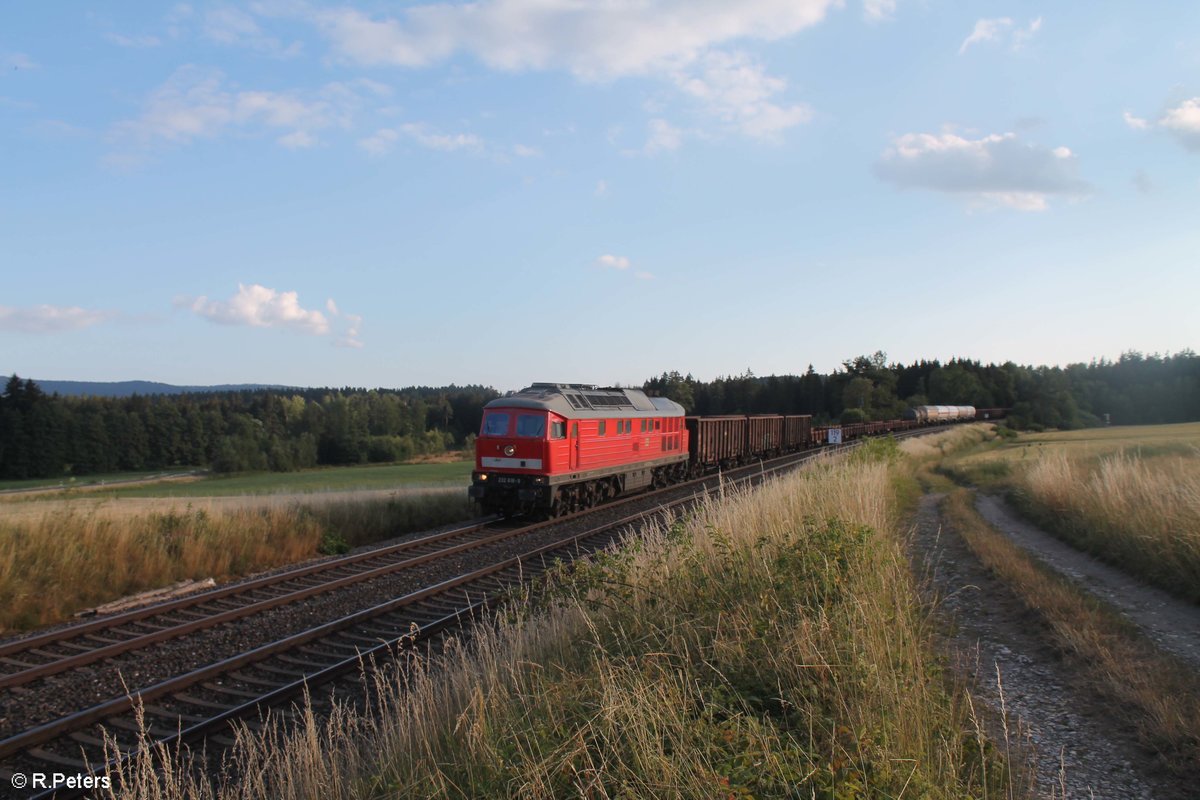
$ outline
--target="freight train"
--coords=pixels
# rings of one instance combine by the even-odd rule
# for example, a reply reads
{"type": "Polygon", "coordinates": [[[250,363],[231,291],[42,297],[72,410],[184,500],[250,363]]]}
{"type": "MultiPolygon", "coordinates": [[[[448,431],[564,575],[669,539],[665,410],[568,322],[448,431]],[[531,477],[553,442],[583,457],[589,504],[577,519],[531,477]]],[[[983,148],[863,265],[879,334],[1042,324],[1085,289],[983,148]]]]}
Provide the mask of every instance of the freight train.
{"type": "MultiPolygon", "coordinates": [[[[581,510],[634,491],[665,486],[710,472],[805,449],[843,442],[857,438],[976,418],[977,410],[969,406],[922,406],[911,410],[911,418],[814,427],[810,415],[749,415],[687,416],[683,407],[668,398],[650,397],[638,389],[604,388],[582,384],[536,383],[521,391],[487,403],[476,445],[476,463],[469,494],[484,513],[529,514],[552,517],[581,510]]],[[[985,409],[981,419],[999,419],[1004,409],[985,409]]]]}

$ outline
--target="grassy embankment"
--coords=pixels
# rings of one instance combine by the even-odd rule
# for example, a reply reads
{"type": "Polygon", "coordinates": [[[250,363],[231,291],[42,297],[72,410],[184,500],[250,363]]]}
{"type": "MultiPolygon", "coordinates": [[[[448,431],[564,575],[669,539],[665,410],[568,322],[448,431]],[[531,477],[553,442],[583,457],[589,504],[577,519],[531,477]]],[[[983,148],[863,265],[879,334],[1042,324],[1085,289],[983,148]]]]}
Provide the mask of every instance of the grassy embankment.
{"type": "MultiPolygon", "coordinates": [[[[223,486],[227,493],[274,487],[298,493],[304,485],[325,490],[374,485],[390,477],[392,487],[409,489],[393,496],[318,493],[227,508],[197,509],[191,505],[150,514],[134,500],[134,511],[122,512],[121,499],[103,501],[117,506],[97,514],[94,494],[55,504],[0,501],[0,633],[30,629],[66,619],[76,611],[185,579],[231,579],[270,568],[466,518],[473,514],[462,487],[439,490],[414,490],[413,485],[429,486],[454,477],[457,464],[409,465],[407,487],[398,474],[403,467],[314,471],[300,482],[302,474],[233,477],[223,486]],[[20,506],[26,513],[32,506],[38,513],[4,514],[20,506]]],[[[206,481],[163,490],[172,492],[217,484],[206,481]]],[[[186,496],[199,506],[205,497],[221,496],[219,491],[186,496]]]]}
{"type": "MultiPolygon", "coordinates": [[[[1058,575],[989,525],[974,508],[972,493],[947,479],[1006,491],[1022,510],[1045,527],[1110,559],[1128,558],[1146,568],[1145,555],[1133,560],[1130,554],[1138,547],[1150,549],[1152,558],[1164,558],[1169,553],[1188,552],[1160,530],[1164,521],[1194,513],[1194,491],[1188,488],[1195,468],[1195,438],[1200,436],[1200,426],[1192,425],[995,437],[989,436],[944,453],[918,442],[905,443],[904,448],[925,458],[921,474],[927,489],[949,492],[942,505],[943,517],[987,567],[1000,577],[1045,624],[1051,639],[1097,693],[1111,701],[1114,713],[1133,729],[1169,770],[1190,778],[1200,778],[1200,678],[1156,647],[1119,613],[1065,577],[1058,575]]],[[[1163,586],[1188,563],[1184,558],[1166,570],[1146,570],[1142,574],[1163,586]]]]}
{"type": "Polygon", "coordinates": [[[409,672],[390,672],[378,681],[379,697],[366,714],[342,710],[293,733],[244,734],[234,757],[244,778],[222,787],[190,778],[177,762],[162,784],[143,762],[114,785],[114,794],[139,798],[662,797],[977,798],[1014,796],[1005,760],[982,736],[965,694],[951,688],[931,651],[930,622],[920,603],[896,529],[895,468],[879,462],[818,467],[751,492],[731,491],[675,523],[648,526],[642,537],[515,604],[501,622],[427,660],[412,656],[409,672]]]}
{"type": "Polygon", "coordinates": [[[996,444],[983,452],[947,462],[942,471],[957,481],[1006,491],[1012,504],[1035,523],[1080,548],[1138,575],[1144,580],[1190,600],[1200,602],[1200,424],[1131,427],[1026,435],[996,444]]]}

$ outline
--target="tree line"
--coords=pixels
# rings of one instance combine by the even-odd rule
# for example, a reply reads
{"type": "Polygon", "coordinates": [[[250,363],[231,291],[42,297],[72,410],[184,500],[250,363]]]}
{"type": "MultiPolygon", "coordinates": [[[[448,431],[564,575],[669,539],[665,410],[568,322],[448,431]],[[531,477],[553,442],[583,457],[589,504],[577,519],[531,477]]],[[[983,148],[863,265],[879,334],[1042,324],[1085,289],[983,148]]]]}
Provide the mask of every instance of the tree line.
{"type": "Polygon", "coordinates": [[[889,364],[885,353],[877,352],[844,361],[841,369],[827,375],[815,372],[811,366],[801,375],[758,377],[749,372],[704,383],[672,371],[645,382],[647,393],[673,398],[694,414],[755,413],[813,414],[818,420],[847,422],[898,418],[907,407],[930,404],[1010,409],[1009,424],[1023,429],[1076,428],[1106,424],[1154,424],[1200,420],[1200,356],[1187,349],[1175,355],[1147,355],[1130,351],[1116,359],[1060,367],[1024,366],[1009,362],[998,365],[963,359],[889,364]]]}
{"type": "Polygon", "coordinates": [[[286,471],[322,465],[394,462],[465,445],[479,428],[484,404],[499,394],[485,387],[412,387],[398,390],[316,389],[283,392],[266,390],[112,398],[47,395],[32,381],[13,375],[0,398],[0,479],[20,479],[200,466],[223,472],[262,470],[286,471]]]}
{"type": "MultiPolygon", "coordinates": [[[[33,382],[13,375],[0,398],[0,479],[19,479],[199,466],[223,472],[258,470],[284,471],[316,466],[393,462],[471,445],[482,418],[483,405],[500,395],[493,389],[479,386],[415,387],[394,390],[362,388],[242,391],[108,398],[47,395],[33,382]]],[[[1200,420],[1200,355],[1185,351],[1165,356],[1128,352],[1115,361],[1103,360],[1061,368],[987,364],[966,359],[890,364],[883,352],[855,357],[830,374],[817,373],[811,366],[801,375],[757,377],[750,372],[705,382],[670,371],[644,382],[647,394],[671,397],[693,414],[756,413],[805,413],[822,422],[898,418],[910,405],[941,404],[1010,409],[1009,424],[1022,428],[1074,428],[1106,424],[1149,424],[1200,420]]]]}

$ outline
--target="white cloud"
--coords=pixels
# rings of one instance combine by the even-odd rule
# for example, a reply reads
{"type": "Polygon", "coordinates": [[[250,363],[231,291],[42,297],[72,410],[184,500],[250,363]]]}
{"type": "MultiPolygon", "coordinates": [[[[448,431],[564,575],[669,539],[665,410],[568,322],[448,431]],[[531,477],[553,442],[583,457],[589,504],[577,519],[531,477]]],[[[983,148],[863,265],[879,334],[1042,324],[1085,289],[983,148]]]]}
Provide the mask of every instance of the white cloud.
{"type": "Polygon", "coordinates": [[[655,277],[652,273],[644,271],[638,271],[634,273],[635,278],[642,280],[651,280],[655,277]]]}
{"type": "Polygon", "coordinates": [[[1123,119],[1130,128],[1137,130],[1147,130],[1155,128],[1164,129],[1173,135],[1180,144],[1189,150],[1200,151],[1200,96],[1184,100],[1175,107],[1167,109],[1156,122],[1137,117],[1128,111],[1123,112],[1123,119]]]}
{"type": "Polygon", "coordinates": [[[877,22],[892,19],[897,5],[896,0],[863,0],[863,6],[864,18],[871,22],[877,22]]]}
{"type": "Polygon", "coordinates": [[[306,149],[314,146],[320,142],[316,137],[304,130],[297,130],[278,138],[276,142],[289,149],[306,149]]]}
{"type": "Polygon", "coordinates": [[[75,306],[55,306],[42,304],[28,308],[16,308],[0,306],[0,330],[27,333],[50,333],[83,329],[97,324],[111,317],[109,312],[90,310],[75,306]]]}
{"type": "Polygon", "coordinates": [[[650,119],[648,124],[649,130],[648,137],[641,151],[633,151],[633,155],[639,152],[649,155],[653,155],[660,152],[678,149],[682,141],[682,131],[663,119],[650,119]]]}
{"type": "Polygon", "coordinates": [[[732,40],[751,38],[772,41],[785,38],[820,22],[837,0],[744,0],[733,5],[725,0],[611,0],[605,3],[582,3],[559,0],[483,0],[468,4],[433,3],[412,7],[397,18],[375,18],[352,8],[317,9],[307,15],[326,34],[339,57],[366,65],[424,66],[447,59],[459,52],[468,53],[493,68],[509,71],[564,68],[582,78],[597,79],[648,74],[695,57],[709,48],[732,40]]]}
{"type": "Polygon", "coordinates": [[[345,324],[341,333],[333,342],[333,346],[345,348],[361,349],[364,345],[359,337],[362,321],[362,316],[353,314],[343,314],[333,299],[329,297],[326,302],[326,309],[335,320],[344,320],[345,324]]]}
{"type": "Polygon", "coordinates": [[[149,95],[138,118],[118,123],[112,130],[111,139],[121,145],[147,147],[164,144],[185,144],[197,139],[214,138],[232,129],[244,130],[283,129],[287,131],[276,139],[285,147],[310,146],[317,143],[312,131],[333,127],[348,127],[361,101],[352,84],[330,83],[317,91],[308,93],[241,90],[227,86],[223,73],[185,65],[149,95]]]}
{"type": "Polygon", "coordinates": [[[768,99],[786,89],[786,80],[766,75],[762,67],[742,53],[708,52],[674,77],[676,85],[688,95],[698,100],[707,111],[747,135],[759,138],[773,138],[787,128],[809,121],[813,114],[807,106],[800,104],[781,107],[768,99]]]}
{"type": "Polygon", "coordinates": [[[269,55],[282,58],[287,58],[299,55],[303,48],[302,42],[297,41],[285,46],[279,39],[264,34],[253,15],[242,10],[231,6],[222,6],[205,10],[200,32],[206,39],[224,45],[245,47],[269,55]]]}
{"type": "Polygon", "coordinates": [[[962,56],[971,45],[986,41],[993,41],[997,39],[1014,24],[1011,18],[984,18],[977,21],[972,32],[963,42],[958,52],[962,56]]]}
{"type": "Polygon", "coordinates": [[[512,149],[515,155],[522,158],[536,157],[541,155],[541,151],[535,147],[528,146],[520,144],[515,144],[512,149]]]}
{"type": "Polygon", "coordinates": [[[1018,50],[1039,31],[1042,25],[1042,17],[1038,17],[1031,21],[1028,27],[1023,29],[1019,28],[1013,31],[1012,46],[1014,50],[1018,50]]]}
{"type": "Polygon", "coordinates": [[[423,147],[449,152],[460,150],[477,151],[482,150],[483,140],[473,134],[441,134],[432,130],[424,123],[407,123],[400,126],[398,130],[423,147]]]}
{"type": "Polygon", "coordinates": [[[1066,147],[1048,148],[1022,142],[1014,133],[995,134],[976,139],[967,139],[953,133],[934,134],[910,133],[896,138],[873,168],[877,176],[901,188],[921,188],[963,196],[980,205],[1000,205],[1022,210],[1045,210],[1050,196],[1080,196],[1090,191],[1089,185],[1078,177],[1077,157],[1066,147]]]}
{"type": "Polygon", "coordinates": [[[608,184],[606,180],[600,178],[597,182],[594,192],[595,196],[600,197],[606,195],[608,191],[608,184]]]}
{"type": "Polygon", "coordinates": [[[373,134],[358,141],[358,146],[372,156],[381,156],[390,151],[400,136],[395,130],[384,128],[378,130],[373,134]]]}
{"type": "Polygon", "coordinates": [[[198,315],[216,323],[230,325],[245,325],[253,327],[270,327],[290,329],[312,334],[323,335],[329,333],[330,327],[327,317],[321,311],[304,309],[300,306],[297,291],[282,292],[256,284],[247,285],[239,284],[237,293],[227,301],[210,300],[204,296],[193,299],[186,299],[181,302],[198,315]]]}
{"type": "Polygon", "coordinates": [[[609,254],[605,254],[596,259],[596,264],[601,267],[619,270],[627,270],[631,265],[630,259],[624,256],[620,256],[609,254]]]}
{"type": "MultiPolygon", "coordinates": [[[[436,3],[414,6],[393,17],[373,16],[353,8],[310,9],[298,12],[325,33],[337,58],[364,65],[417,68],[443,62],[460,53],[471,55],[490,68],[507,71],[565,70],[585,81],[608,80],[632,76],[664,78],[701,104],[703,109],[745,135],[769,138],[812,117],[804,105],[778,103],[767,100],[787,87],[783,79],[772,77],[742,54],[717,49],[735,41],[756,40],[777,41],[819,23],[840,0],[658,0],[610,0],[604,3],[581,3],[568,0],[481,0],[466,4],[436,3]]],[[[889,14],[894,0],[869,0],[868,9],[889,14]]]]}
{"type": "Polygon", "coordinates": [[[157,37],[152,35],[129,36],[110,31],[103,34],[104,38],[112,43],[125,48],[144,49],[157,47],[162,44],[161,40],[157,37]]]}
{"type": "Polygon", "coordinates": [[[1131,112],[1125,111],[1122,116],[1126,124],[1131,128],[1137,130],[1146,130],[1151,124],[1145,119],[1134,116],[1131,112]]]}
{"type": "Polygon", "coordinates": [[[998,42],[1008,39],[1013,50],[1018,50],[1041,29],[1043,19],[1039,17],[1032,20],[1026,28],[1014,27],[1015,23],[1011,18],[1002,17],[1000,18],[981,18],[976,22],[973,30],[962,43],[958,52],[962,56],[972,45],[987,42],[998,42]]]}
{"type": "Polygon", "coordinates": [[[1158,124],[1171,132],[1183,146],[1190,150],[1200,151],[1200,96],[1183,101],[1179,106],[1168,110],[1160,120],[1158,124]]]}

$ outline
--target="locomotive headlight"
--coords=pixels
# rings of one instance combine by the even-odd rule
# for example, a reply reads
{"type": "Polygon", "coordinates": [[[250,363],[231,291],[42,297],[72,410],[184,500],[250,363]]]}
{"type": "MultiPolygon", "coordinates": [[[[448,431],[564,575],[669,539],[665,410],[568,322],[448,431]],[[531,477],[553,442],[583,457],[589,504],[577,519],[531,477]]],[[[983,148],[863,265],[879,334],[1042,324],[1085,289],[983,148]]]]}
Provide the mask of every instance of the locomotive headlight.
{"type": "Polygon", "coordinates": [[[505,456],[511,457],[515,454],[515,449],[513,445],[506,445],[503,451],[505,456]]]}
{"type": "Polygon", "coordinates": [[[477,478],[479,481],[484,482],[488,480],[488,473],[478,473],[477,478]]]}

